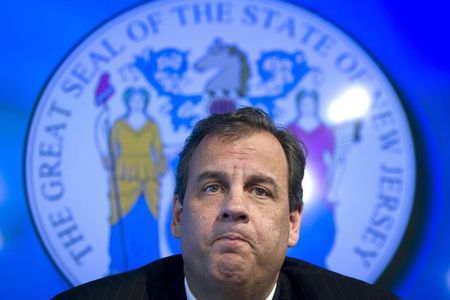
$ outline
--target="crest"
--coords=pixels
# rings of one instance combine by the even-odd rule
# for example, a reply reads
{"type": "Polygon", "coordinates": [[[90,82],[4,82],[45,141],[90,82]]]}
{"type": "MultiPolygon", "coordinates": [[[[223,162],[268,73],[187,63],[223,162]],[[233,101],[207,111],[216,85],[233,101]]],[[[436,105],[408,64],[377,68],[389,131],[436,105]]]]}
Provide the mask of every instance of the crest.
{"type": "Polygon", "coordinates": [[[415,157],[410,129],[400,100],[386,76],[362,48],[336,27],[312,13],[290,4],[273,1],[172,1],[143,4],[108,21],[80,43],[60,65],[43,90],[31,121],[26,152],[26,185],[29,204],[39,234],[52,259],[71,283],[77,284],[140,266],[150,261],[180,252],[180,244],[170,235],[170,221],[175,172],[179,152],[194,123],[212,113],[230,112],[244,105],[260,107],[305,143],[309,150],[304,184],[305,206],[299,245],[288,250],[288,255],[306,260],[338,272],[370,282],[375,281],[389,263],[403,236],[412,207],[415,181],[415,157]]]}

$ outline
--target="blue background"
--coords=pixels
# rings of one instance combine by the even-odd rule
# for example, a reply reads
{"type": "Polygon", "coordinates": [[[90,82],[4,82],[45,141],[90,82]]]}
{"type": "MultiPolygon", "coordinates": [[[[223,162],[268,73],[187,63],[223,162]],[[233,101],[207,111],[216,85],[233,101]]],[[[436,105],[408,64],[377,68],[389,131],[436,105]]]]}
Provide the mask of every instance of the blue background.
{"type": "MultiPolygon", "coordinates": [[[[299,0],[293,1],[327,19],[348,33],[367,50],[387,74],[403,100],[415,136],[418,168],[418,178],[415,208],[405,239],[391,264],[378,282],[382,286],[393,291],[404,299],[442,299],[450,297],[450,217],[450,185],[446,184],[450,177],[450,137],[449,133],[450,101],[450,21],[447,1],[430,0],[425,2],[376,0],[352,1],[299,0]]],[[[27,127],[40,92],[49,77],[63,59],[79,41],[104,21],[138,2],[130,0],[63,1],[49,0],[13,1],[2,1],[0,13],[1,48],[0,53],[0,299],[46,299],[69,286],[45,252],[34,229],[26,202],[23,174],[23,161],[27,127]]]]}

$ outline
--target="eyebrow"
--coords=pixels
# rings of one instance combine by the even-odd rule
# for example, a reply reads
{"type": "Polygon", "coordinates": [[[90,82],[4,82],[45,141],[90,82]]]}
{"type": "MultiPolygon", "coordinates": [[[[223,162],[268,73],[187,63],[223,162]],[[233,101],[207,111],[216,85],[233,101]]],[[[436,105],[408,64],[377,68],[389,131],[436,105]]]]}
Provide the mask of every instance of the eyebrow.
{"type": "Polygon", "coordinates": [[[261,183],[269,184],[273,186],[274,188],[274,192],[277,193],[279,188],[279,187],[275,179],[272,177],[262,174],[254,174],[256,175],[251,175],[246,181],[246,185],[256,184],[261,183]]]}
{"type": "MultiPolygon", "coordinates": [[[[253,184],[259,184],[263,183],[272,185],[274,189],[274,192],[277,193],[279,189],[279,186],[276,181],[273,177],[262,174],[253,174],[246,179],[245,186],[249,186],[253,184]]],[[[225,172],[215,171],[203,171],[196,179],[197,183],[207,179],[214,179],[218,180],[222,182],[226,182],[228,176],[225,172]]]]}
{"type": "Polygon", "coordinates": [[[227,176],[225,172],[215,171],[203,171],[198,177],[197,175],[196,181],[199,182],[200,182],[206,179],[216,179],[221,181],[225,181],[227,177],[227,176]]]}

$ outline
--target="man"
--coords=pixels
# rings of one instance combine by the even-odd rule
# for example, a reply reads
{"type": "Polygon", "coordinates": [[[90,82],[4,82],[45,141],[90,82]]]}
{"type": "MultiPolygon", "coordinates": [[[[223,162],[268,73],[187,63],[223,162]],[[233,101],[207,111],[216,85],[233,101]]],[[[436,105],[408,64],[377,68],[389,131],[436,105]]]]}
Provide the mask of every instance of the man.
{"type": "Polygon", "coordinates": [[[181,240],[182,254],[156,261],[139,269],[82,285],[59,295],[57,299],[89,298],[120,299],[395,299],[395,297],[363,282],[334,273],[296,259],[286,258],[286,249],[295,245],[299,239],[302,207],[302,190],[301,185],[305,164],[305,153],[303,148],[287,130],[277,128],[263,111],[252,108],[242,108],[235,112],[219,115],[213,115],[197,123],[181,152],[176,181],[172,218],[172,233],[181,240]]]}

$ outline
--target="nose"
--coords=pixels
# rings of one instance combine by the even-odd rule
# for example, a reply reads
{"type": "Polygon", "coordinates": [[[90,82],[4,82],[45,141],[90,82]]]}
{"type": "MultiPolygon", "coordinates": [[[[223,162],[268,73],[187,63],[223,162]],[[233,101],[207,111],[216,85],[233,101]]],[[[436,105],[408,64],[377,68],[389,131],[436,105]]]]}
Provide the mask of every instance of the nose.
{"type": "Polygon", "coordinates": [[[224,198],[221,205],[219,215],[219,220],[226,222],[234,222],[247,223],[249,220],[249,214],[245,199],[243,193],[234,192],[230,191],[224,198]]]}

